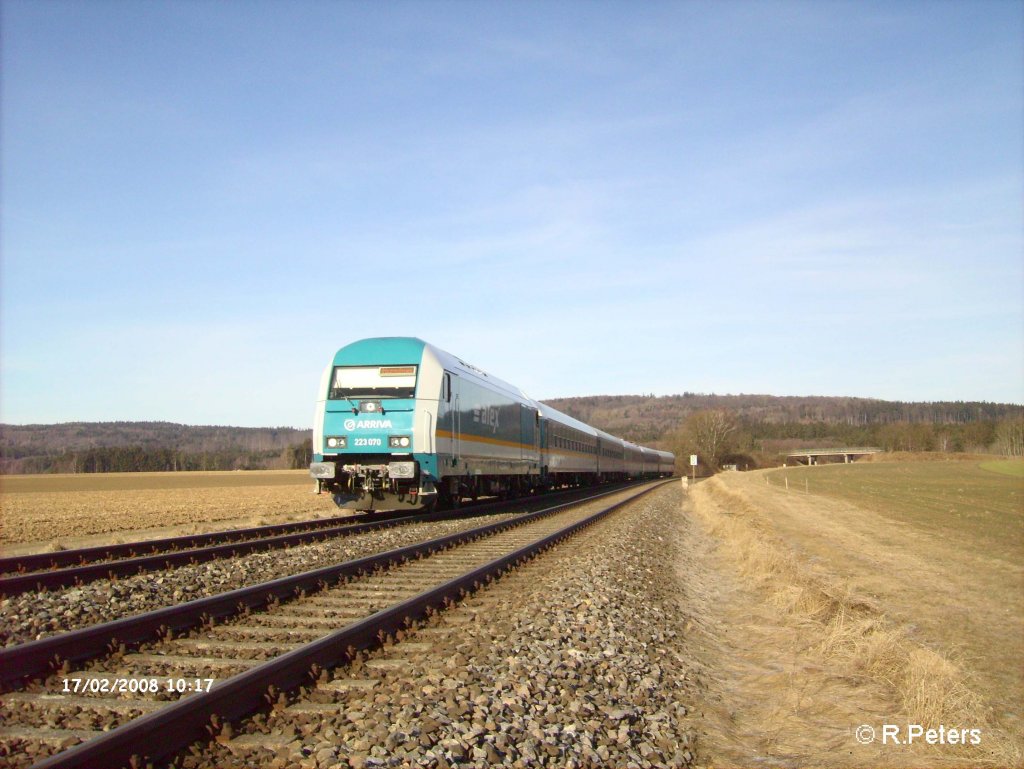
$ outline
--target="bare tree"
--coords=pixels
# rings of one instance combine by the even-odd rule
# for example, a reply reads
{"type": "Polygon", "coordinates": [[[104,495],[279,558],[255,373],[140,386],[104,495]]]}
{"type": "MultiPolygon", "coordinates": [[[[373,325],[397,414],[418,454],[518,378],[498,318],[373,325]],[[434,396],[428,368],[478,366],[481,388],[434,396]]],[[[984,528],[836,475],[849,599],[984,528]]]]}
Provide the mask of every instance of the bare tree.
{"type": "Polygon", "coordinates": [[[701,461],[713,469],[719,468],[723,457],[735,448],[735,440],[738,430],[738,423],[732,414],[724,410],[705,410],[696,412],[688,417],[684,425],[683,433],[688,438],[688,442],[694,447],[701,461]]]}
{"type": "Polygon", "coordinates": [[[999,452],[1008,456],[1024,456],[1024,418],[1012,419],[1008,418],[1003,420],[998,424],[996,432],[996,447],[999,452]]]}

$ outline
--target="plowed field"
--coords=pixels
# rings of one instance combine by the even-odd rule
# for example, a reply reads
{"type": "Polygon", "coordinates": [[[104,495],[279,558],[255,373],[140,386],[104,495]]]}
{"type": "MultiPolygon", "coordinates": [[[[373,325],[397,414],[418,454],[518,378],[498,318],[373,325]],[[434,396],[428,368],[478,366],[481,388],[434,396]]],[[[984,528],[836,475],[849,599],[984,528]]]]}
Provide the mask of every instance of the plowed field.
{"type": "Polygon", "coordinates": [[[3,518],[2,542],[4,554],[9,555],[207,531],[337,515],[338,511],[328,496],[313,495],[314,484],[305,470],[287,471],[257,471],[6,476],[0,480],[0,506],[3,518]]]}

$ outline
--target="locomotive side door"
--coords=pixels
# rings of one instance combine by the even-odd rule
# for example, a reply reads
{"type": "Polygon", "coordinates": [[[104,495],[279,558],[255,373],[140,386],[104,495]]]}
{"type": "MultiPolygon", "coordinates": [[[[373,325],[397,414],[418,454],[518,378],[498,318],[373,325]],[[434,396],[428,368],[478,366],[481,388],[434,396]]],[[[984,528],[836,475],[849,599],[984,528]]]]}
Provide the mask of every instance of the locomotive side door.
{"type": "Polygon", "coordinates": [[[439,432],[447,432],[450,439],[450,466],[454,467],[459,464],[461,457],[461,422],[459,390],[459,376],[451,372],[445,371],[443,375],[438,424],[439,432]]]}
{"type": "Polygon", "coordinates": [[[456,466],[461,465],[461,416],[460,389],[458,376],[453,374],[451,383],[454,394],[453,397],[453,446],[454,462],[456,466]]]}
{"type": "Polygon", "coordinates": [[[536,409],[520,404],[520,439],[521,453],[520,458],[522,465],[525,469],[526,474],[536,474],[539,463],[539,413],[536,409]]]}

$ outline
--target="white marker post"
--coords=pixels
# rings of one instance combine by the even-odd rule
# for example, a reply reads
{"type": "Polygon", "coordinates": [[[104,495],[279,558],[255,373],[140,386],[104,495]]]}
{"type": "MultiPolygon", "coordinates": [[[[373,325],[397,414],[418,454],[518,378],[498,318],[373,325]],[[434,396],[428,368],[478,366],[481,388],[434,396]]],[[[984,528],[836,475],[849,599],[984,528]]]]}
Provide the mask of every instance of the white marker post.
{"type": "Polygon", "coordinates": [[[691,475],[693,480],[695,481],[695,469],[698,463],[698,455],[690,455],[691,475]]]}

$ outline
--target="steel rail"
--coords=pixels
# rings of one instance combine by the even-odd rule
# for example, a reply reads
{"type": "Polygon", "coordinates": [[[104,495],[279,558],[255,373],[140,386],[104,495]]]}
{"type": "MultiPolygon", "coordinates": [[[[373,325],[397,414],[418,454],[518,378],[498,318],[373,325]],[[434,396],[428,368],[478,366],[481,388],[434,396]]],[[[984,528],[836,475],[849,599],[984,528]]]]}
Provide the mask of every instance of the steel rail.
{"type": "MultiPolygon", "coordinates": [[[[9,574],[0,578],[0,595],[11,596],[33,591],[75,586],[96,580],[127,576],[269,549],[280,548],[419,522],[491,513],[504,508],[541,499],[533,498],[480,503],[449,510],[398,516],[370,514],[273,525],[146,541],[0,559],[0,573],[9,574]],[[18,573],[25,569],[48,569],[55,570],[18,573]],[[148,548],[152,554],[134,555],[148,548]],[[114,557],[120,560],[101,560],[114,557]]],[[[553,498],[579,492],[573,491],[554,493],[553,498]]]]}
{"type": "Polygon", "coordinates": [[[207,741],[214,735],[210,725],[214,717],[222,721],[236,720],[272,703],[278,692],[290,690],[312,681],[314,670],[335,667],[351,660],[353,653],[380,645],[381,640],[455,601],[519,562],[528,559],[664,484],[658,483],[628,498],[497,559],[319,639],[217,684],[208,692],[194,694],[160,710],[143,716],[105,734],[36,763],[30,769],[87,769],[98,766],[111,768],[165,761],[197,741],[207,741]]]}
{"type": "Polygon", "coordinates": [[[288,599],[301,591],[309,592],[342,579],[425,555],[539,519],[622,490],[617,489],[468,530],[337,564],[214,595],[14,646],[0,649],[0,690],[21,689],[27,681],[56,669],[65,663],[79,662],[101,656],[123,645],[127,648],[166,634],[192,628],[209,620],[224,618],[265,605],[270,601],[288,599]]]}
{"type": "Polygon", "coordinates": [[[98,561],[138,557],[143,555],[203,547],[220,542],[239,541],[320,528],[328,528],[346,523],[358,523],[371,517],[367,515],[342,516],[282,524],[273,524],[247,528],[223,530],[201,534],[187,535],[117,544],[102,545],[62,551],[14,556],[0,558],[0,574],[12,574],[75,566],[98,561]]]}
{"type": "Polygon", "coordinates": [[[133,576],[142,573],[224,558],[320,541],[330,538],[348,536],[403,525],[412,521],[407,518],[396,518],[383,521],[334,527],[229,543],[189,550],[182,550],[119,560],[0,578],[0,594],[10,596],[32,591],[75,586],[100,579],[133,576]]]}

